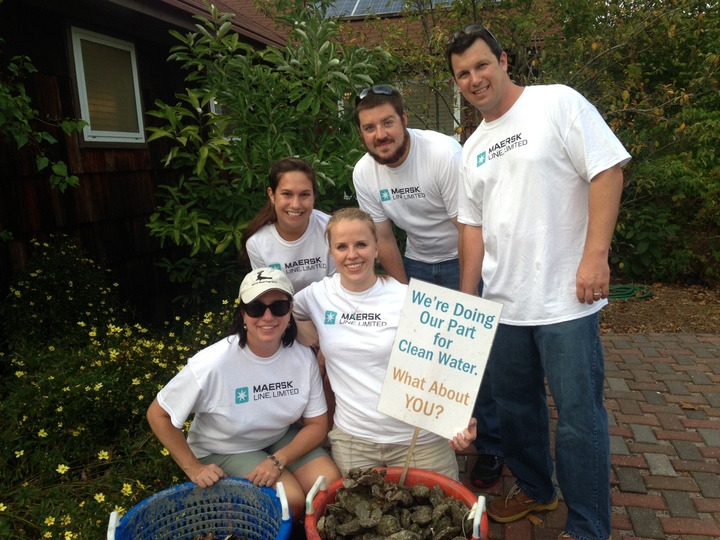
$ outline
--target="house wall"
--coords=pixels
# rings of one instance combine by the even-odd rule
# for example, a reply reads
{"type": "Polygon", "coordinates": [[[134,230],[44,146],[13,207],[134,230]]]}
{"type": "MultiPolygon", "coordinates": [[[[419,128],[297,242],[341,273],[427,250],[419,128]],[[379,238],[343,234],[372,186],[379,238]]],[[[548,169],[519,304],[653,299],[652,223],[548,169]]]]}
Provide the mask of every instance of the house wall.
{"type": "MultiPolygon", "coordinates": [[[[171,172],[163,168],[161,160],[168,150],[161,141],[135,147],[85,147],[78,135],[67,137],[59,130],[48,129],[60,141],[49,150],[53,158],[65,161],[71,172],[80,178],[80,187],[62,192],[50,188],[49,175],[37,173],[32,148],[17,150],[14,144],[0,144],[0,230],[11,231],[14,240],[0,244],[0,298],[5,298],[11,279],[22,269],[30,254],[29,242],[33,239],[45,240],[52,234],[63,233],[79,239],[82,247],[99,263],[112,270],[124,296],[151,322],[162,322],[169,314],[169,299],[174,293],[164,270],[155,267],[155,261],[164,255],[157,239],[150,237],[146,224],[155,206],[155,193],[159,184],[172,182],[171,172]]],[[[75,25],[135,43],[144,110],[152,109],[157,98],[173,103],[175,91],[183,88],[183,75],[176,64],[165,61],[175,40],[168,35],[169,25],[143,15],[129,12],[107,2],[34,2],[6,0],[0,7],[0,37],[6,41],[0,52],[3,67],[13,55],[26,54],[39,71],[24,82],[35,109],[52,118],[78,118],[68,40],[69,25],[75,25]]],[[[152,117],[145,116],[146,126],[152,117]]]]}

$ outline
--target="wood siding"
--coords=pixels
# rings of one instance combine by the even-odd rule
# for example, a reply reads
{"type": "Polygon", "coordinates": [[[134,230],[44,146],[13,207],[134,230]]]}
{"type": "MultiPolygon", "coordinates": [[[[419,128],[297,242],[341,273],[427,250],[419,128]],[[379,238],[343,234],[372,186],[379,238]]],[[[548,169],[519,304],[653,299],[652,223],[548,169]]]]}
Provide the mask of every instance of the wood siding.
{"type": "MultiPolygon", "coordinates": [[[[124,295],[151,322],[162,322],[169,314],[168,305],[173,292],[165,271],[155,266],[155,261],[166,254],[160,249],[159,240],[150,236],[146,223],[155,206],[155,194],[159,184],[173,182],[172,173],[161,166],[167,148],[162,141],[134,147],[118,145],[100,148],[83,146],[80,136],[66,137],[59,129],[48,129],[60,141],[49,149],[53,158],[65,161],[71,172],[80,178],[80,187],[63,192],[50,188],[49,174],[37,174],[34,150],[28,147],[18,151],[14,144],[0,144],[0,230],[11,231],[14,240],[0,244],[0,297],[5,298],[11,280],[22,269],[30,254],[30,240],[45,240],[52,234],[66,234],[75,238],[94,260],[113,271],[124,295]]],[[[68,15],[59,10],[72,2],[26,2],[7,0],[0,6],[0,35],[4,40],[2,65],[6,65],[8,58],[20,54],[28,55],[39,72],[24,81],[34,109],[51,118],[76,118],[81,115],[76,104],[68,38],[69,26],[74,25],[134,42],[136,49],[144,110],[152,109],[157,98],[173,103],[175,92],[183,88],[183,76],[177,63],[166,62],[173,39],[168,35],[169,25],[135,14],[106,16],[97,8],[77,9],[68,15]],[[28,14],[28,4],[35,4],[32,15],[28,14]],[[134,29],[144,29],[141,34],[133,33],[134,29]]],[[[145,115],[146,128],[152,118],[145,115]]]]}

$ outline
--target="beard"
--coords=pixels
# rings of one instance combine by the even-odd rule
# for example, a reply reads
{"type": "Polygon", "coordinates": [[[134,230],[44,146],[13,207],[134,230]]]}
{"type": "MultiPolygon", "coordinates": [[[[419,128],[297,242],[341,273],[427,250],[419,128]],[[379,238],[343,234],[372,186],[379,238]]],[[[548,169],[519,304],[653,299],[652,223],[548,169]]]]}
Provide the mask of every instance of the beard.
{"type": "MultiPolygon", "coordinates": [[[[391,166],[399,161],[405,154],[410,144],[410,137],[407,128],[403,128],[403,142],[397,149],[397,150],[390,155],[385,157],[379,155],[368,149],[368,152],[378,164],[391,166]]],[[[381,143],[385,140],[377,142],[381,143]]]]}

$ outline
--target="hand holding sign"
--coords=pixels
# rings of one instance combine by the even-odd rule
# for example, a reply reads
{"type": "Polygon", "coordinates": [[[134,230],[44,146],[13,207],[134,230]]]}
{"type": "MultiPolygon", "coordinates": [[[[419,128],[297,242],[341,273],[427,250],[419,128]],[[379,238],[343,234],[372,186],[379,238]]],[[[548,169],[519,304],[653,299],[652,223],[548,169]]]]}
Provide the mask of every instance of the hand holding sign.
{"type": "Polygon", "coordinates": [[[428,430],[450,439],[467,427],[486,365],[502,308],[501,304],[411,278],[378,406],[379,411],[418,427],[428,430]]]}

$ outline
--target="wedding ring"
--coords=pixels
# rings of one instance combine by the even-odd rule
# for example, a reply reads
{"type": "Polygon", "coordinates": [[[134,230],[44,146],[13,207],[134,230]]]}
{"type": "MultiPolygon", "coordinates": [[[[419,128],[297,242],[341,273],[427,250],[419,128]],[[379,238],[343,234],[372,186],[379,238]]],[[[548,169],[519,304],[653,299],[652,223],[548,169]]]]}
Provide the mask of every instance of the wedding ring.
{"type": "Polygon", "coordinates": [[[602,296],[602,292],[595,292],[597,293],[593,293],[593,296],[602,296]]]}

